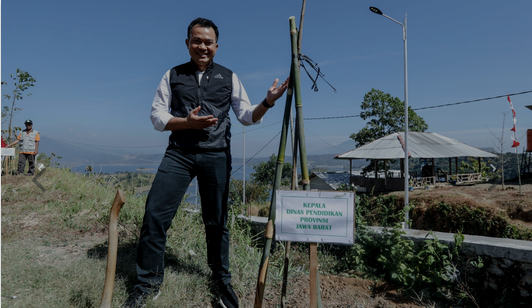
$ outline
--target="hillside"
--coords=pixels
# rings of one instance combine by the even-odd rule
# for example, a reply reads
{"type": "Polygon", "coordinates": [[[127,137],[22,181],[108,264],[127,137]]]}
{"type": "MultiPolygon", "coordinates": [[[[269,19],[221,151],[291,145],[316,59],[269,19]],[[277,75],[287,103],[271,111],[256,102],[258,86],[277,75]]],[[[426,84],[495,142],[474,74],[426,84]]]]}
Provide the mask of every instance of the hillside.
{"type": "MultiPolygon", "coordinates": [[[[107,224],[110,207],[116,191],[114,176],[100,177],[70,173],[64,170],[49,168],[39,178],[23,176],[2,176],[2,304],[8,307],[98,307],[103,287],[107,250],[107,224]],[[37,180],[42,188],[32,180],[37,180]]],[[[209,287],[209,270],[205,263],[206,253],[201,216],[180,210],[168,235],[166,262],[167,271],[160,298],[155,302],[150,302],[147,307],[190,307],[191,302],[196,307],[212,307],[213,294],[209,287]]],[[[323,307],[385,307],[394,308],[421,307],[416,299],[401,296],[396,290],[375,288],[380,284],[348,274],[335,275],[330,272],[333,258],[326,253],[320,253],[319,257],[323,307]]],[[[145,197],[127,193],[127,201],[120,213],[118,261],[113,301],[113,307],[118,307],[125,299],[133,281],[137,239],[141,223],[145,197]]],[[[231,268],[233,275],[233,284],[243,307],[253,307],[255,287],[261,254],[260,239],[249,237],[246,227],[236,223],[231,229],[231,268]]],[[[308,255],[303,245],[293,245],[286,308],[309,307],[308,255]]],[[[284,251],[279,244],[271,259],[263,307],[279,307],[284,251]]]]}
{"type": "Polygon", "coordinates": [[[82,143],[75,143],[55,140],[42,135],[41,138],[39,152],[49,156],[53,153],[62,158],[58,160],[61,166],[68,167],[79,165],[89,165],[93,164],[100,165],[128,165],[151,164],[159,164],[163,156],[164,148],[160,148],[160,154],[145,154],[139,153],[134,149],[93,146],[86,145],[82,143]]]}

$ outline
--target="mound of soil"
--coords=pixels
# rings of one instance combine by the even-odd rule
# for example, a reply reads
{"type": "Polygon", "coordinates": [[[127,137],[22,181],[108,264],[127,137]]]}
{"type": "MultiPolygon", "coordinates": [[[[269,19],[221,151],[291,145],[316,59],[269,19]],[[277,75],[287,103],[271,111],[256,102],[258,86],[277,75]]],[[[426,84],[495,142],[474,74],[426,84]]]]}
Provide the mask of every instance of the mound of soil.
{"type": "MultiPolygon", "coordinates": [[[[520,186],[517,181],[506,181],[504,188],[500,182],[494,183],[483,183],[471,185],[452,186],[432,187],[428,189],[409,191],[409,199],[415,199],[418,203],[430,204],[437,200],[459,200],[473,206],[484,207],[499,213],[509,218],[514,225],[526,228],[532,228],[532,179],[523,179],[520,186]]],[[[404,196],[404,192],[394,192],[400,199],[404,196]]]]}

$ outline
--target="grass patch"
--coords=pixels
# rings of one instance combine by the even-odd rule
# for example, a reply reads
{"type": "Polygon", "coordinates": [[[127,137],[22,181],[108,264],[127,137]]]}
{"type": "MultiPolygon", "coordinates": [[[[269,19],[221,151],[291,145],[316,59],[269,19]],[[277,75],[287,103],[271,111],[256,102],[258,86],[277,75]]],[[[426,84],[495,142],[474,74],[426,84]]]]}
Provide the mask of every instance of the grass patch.
{"type": "MultiPolygon", "coordinates": [[[[105,275],[107,248],[107,228],[110,208],[117,188],[123,188],[123,182],[93,174],[85,175],[75,174],[63,169],[48,168],[38,180],[45,190],[41,190],[29,177],[15,176],[2,179],[2,292],[5,304],[11,307],[97,307],[100,301],[105,275]]],[[[188,205],[183,203],[169,231],[165,258],[166,270],[162,293],[155,303],[150,302],[147,307],[202,307],[209,306],[214,298],[210,283],[210,270],[206,263],[206,249],[204,228],[200,214],[185,211],[188,205]]],[[[117,307],[124,301],[135,279],[135,263],[136,251],[144,210],[145,196],[136,197],[131,190],[120,213],[118,257],[113,305],[117,307]]],[[[229,225],[231,236],[230,260],[234,286],[244,306],[251,306],[261,252],[260,241],[250,235],[250,227],[240,220],[236,220],[233,226],[229,225]]],[[[281,267],[281,256],[278,252],[271,260],[270,273],[278,272],[281,267]]],[[[280,274],[268,278],[268,283],[278,286],[280,274]]]]}

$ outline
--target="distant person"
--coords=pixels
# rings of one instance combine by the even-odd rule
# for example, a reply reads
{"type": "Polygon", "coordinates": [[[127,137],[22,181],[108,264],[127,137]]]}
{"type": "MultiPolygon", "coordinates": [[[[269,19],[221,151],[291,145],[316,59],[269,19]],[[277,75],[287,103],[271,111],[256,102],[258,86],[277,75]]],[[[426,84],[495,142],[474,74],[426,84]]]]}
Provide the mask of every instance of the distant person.
{"type": "Polygon", "coordinates": [[[229,232],[226,226],[231,163],[230,144],[230,124],[229,111],[232,107],[238,121],[244,125],[260,124],[263,116],[283,94],[288,86],[288,79],[278,86],[279,79],[275,79],[265,98],[260,104],[252,106],[240,80],[231,70],[212,62],[217,51],[219,34],[217,26],[210,20],[199,18],[190,23],[185,41],[191,60],[167,71],[159,84],[152,104],[151,119],[155,129],[159,131],[171,131],[169,143],[147,198],[144,219],[140,234],[136,265],[137,273],[137,281],[123,307],[142,307],[150,296],[158,296],[164,273],[164,253],[168,230],[184,195],[192,179],[197,176],[201,198],[202,217],[205,227],[207,247],[207,262],[212,272],[213,285],[218,287],[221,306],[228,308],[239,307],[238,299],[231,285],[231,275],[229,271],[229,232]]]}
{"type": "Polygon", "coordinates": [[[38,131],[33,129],[33,124],[32,120],[28,119],[24,123],[27,128],[20,133],[15,141],[8,145],[8,148],[21,142],[19,154],[18,174],[24,174],[25,166],[27,160],[29,164],[27,175],[31,176],[34,174],[35,166],[35,158],[38,153],[39,142],[40,140],[40,136],[38,131]]]}

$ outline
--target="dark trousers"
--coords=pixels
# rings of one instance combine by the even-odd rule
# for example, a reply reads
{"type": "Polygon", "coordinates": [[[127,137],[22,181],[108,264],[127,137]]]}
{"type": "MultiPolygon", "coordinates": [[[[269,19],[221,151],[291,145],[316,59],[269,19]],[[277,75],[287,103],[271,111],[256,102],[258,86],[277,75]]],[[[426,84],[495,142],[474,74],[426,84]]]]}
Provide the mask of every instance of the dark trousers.
{"type": "Polygon", "coordinates": [[[35,166],[35,155],[31,154],[19,153],[18,173],[23,175],[26,163],[26,160],[28,160],[29,166],[28,172],[29,176],[34,174],[35,166]]]}
{"type": "Polygon", "coordinates": [[[137,282],[135,287],[144,292],[150,292],[150,288],[158,288],[163,281],[164,271],[164,254],[168,230],[185,193],[192,179],[197,176],[201,199],[202,217],[206,232],[207,254],[207,262],[213,273],[213,277],[215,281],[227,283],[232,279],[229,270],[229,232],[226,227],[227,219],[227,208],[231,162],[230,150],[219,151],[185,150],[168,148],[161,163],[147,198],[144,218],[140,236],[137,258],[137,282]]]}

